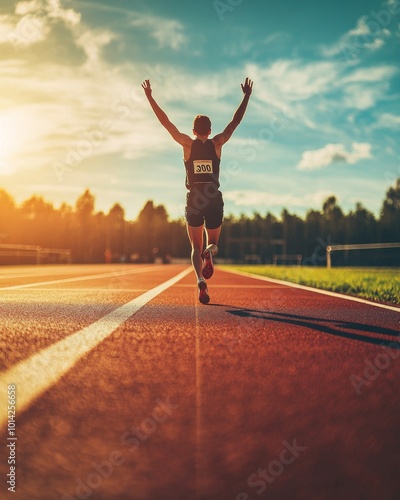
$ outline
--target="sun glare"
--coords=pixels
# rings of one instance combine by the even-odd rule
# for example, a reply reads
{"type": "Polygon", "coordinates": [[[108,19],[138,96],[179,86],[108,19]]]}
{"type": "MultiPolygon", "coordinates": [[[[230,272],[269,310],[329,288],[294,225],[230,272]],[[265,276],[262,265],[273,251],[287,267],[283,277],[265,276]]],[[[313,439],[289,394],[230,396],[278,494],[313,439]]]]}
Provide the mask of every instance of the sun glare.
{"type": "Polygon", "coordinates": [[[0,112],[0,175],[6,175],[14,173],[18,170],[18,157],[23,155],[29,147],[33,140],[34,125],[30,116],[22,110],[12,110],[0,112]]]}
{"type": "Polygon", "coordinates": [[[19,137],[19,121],[13,112],[4,112],[0,114],[0,174],[9,174],[15,172],[15,167],[13,163],[13,156],[17,153],[20,146],[19,137]]]}

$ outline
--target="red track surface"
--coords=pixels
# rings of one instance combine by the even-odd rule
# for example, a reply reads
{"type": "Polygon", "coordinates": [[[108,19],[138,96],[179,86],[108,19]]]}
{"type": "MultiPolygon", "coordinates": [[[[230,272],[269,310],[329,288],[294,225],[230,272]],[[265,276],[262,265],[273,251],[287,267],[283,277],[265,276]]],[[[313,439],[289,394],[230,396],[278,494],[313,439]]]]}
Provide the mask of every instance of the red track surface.
{"type": "MultiPolygon", "coordinates": [[[[399,313],[255,279],[230,274],[217,268],[209,284],[211,305],[199,305],[192,273],[156,297],[77,361],[74,366],[23,411],[17,412],[17,493],[7,493],[7,473],[6,428],[2,428],[0,497],[22,500],[49,500],[65,498],[177,500],[205,499],[348,500],[396,500],[400,497],[399,462],[400,451],[398,378],[400,374],[399,313]],[[353,376],[361,377],[368,383],[354,387],[361,381],[353,376]]],[[[20,362],[62,340],[182,271],[182,265],[143,267],[141,273],[51,284],[0,291],[1,361],[4,373],[20,362]]],[[[136,269],[131,266],[74,266],[53,268],[5,268],[0,287],[6,287],[136,269]]],[[[25,387],[16,382],[18,399],[25,387]]]]}

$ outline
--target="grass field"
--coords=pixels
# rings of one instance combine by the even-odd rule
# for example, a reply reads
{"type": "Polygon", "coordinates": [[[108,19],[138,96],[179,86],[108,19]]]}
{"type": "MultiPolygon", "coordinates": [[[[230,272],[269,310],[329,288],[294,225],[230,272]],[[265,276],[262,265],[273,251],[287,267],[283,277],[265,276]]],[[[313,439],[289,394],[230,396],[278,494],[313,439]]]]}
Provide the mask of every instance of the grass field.
{"type": "Polygon", "coordinates": [[[400,304],[400,269],[388,268],[334,268],[330,269],[314,267],[273,266],[263,265],[256,266],[248,265],[246,266],[225,266],[225,267],[245,272],[273,278],[292,282],[304,285],[356,296],[380,302],[384,302],[394,304],[400,304]]]}

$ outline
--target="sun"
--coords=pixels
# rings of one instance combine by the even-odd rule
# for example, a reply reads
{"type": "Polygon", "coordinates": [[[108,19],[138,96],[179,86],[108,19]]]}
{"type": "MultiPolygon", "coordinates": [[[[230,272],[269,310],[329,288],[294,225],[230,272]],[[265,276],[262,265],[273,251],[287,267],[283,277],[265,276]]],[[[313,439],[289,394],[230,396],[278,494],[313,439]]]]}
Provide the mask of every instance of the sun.
{"type": "Polygon", "coordinates": [[[22,108],[16,108],[16,109],[0,111],[0,175],[8,175],[16,172],[21,165],[21,161],[22,157],[26,156],[31,149],[37,135],[38,124],[36,124],[33,115],[22,108]]]}

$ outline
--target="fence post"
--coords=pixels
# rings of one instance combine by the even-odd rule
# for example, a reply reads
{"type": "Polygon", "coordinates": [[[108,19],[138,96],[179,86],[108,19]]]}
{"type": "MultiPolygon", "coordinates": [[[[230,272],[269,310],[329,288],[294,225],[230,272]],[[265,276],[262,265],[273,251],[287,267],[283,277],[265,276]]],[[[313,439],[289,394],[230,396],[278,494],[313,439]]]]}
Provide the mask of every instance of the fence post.
{"type": "Polygon", "coordinates": [[[41,263],[41,248],[42,247],[38,246],[36,248],[36,265],[40,265],[41,263]]]}
{"type": "Polygon", "coordinates": [[[326,255],[327,269],[330,269],[331,267],[331,254],[332,248],[329,246],[327,246],[326,249],[326,255]]]}

